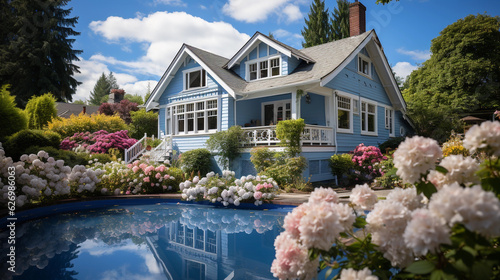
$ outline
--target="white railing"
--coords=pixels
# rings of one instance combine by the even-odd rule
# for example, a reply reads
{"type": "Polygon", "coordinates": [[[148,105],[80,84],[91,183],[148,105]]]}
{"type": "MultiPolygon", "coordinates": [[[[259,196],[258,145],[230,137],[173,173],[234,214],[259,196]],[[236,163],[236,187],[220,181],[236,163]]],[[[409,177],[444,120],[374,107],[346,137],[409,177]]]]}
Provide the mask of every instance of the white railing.
{"type": "Polygon", "coordinates": [[[169,137],[165,136],[162,140],[162,142],[150,152],[151,158],[153,161],[157,162],[164,157],[168,155],[169,151],[170,153],[172,149],[172,140],[171,136],[169,137]]]}
{"type": "Polygon", "coordinates": [[[145,133],[143,138],[137,141],[134,145],[127,149],[125,149],[125,163],[129,163],[135,159],[145,151],[147,146],[146,142],[147,134],[145,133]]]}
{"type": "Polygon", "coordinates": [[[306,125],[304,132],[302,136],[302,145],[334,145],[333,134],[333,129],[330,127],[314,125],[306,125]]]}
{"type": "MultiPolygon", "coordinates": [[[[262,126],[258,127],[247,127],[243,128],[245,137],[242,142],[242,146],[254,146],[265,145],[269,146],[274,145],[278,145],[280,141],[276,136],[276,126],[262,126]]],[[[333,129],[330,127],[314,125],[306,125],[302,137],[302,145],[334,145],[333,134],[333,129]]]]}

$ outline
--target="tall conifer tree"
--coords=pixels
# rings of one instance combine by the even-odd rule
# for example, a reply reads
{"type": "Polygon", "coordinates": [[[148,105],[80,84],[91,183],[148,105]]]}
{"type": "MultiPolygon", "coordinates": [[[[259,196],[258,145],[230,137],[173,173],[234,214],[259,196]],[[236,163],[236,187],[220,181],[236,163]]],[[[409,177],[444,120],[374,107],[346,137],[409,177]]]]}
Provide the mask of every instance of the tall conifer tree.
{"type": "Polygon", "coordinates": [[[104,102],[107,102],[111,89],[119,88],[118,87],[118,83],[117,85],[116,79],[112,73],[111,71],[107,76],[103,73],[97,81],[92,92],[90,92],[90,96],[89,103],[92,105],[100,105],[104,102]]]}
{"type": "Polygon", "coordinates": [[[330,38],[333,40],[339,40],[350,36],[349,13],[349,7],[350,3],[346,0],[337,0],[337,6],[332,14],[331,23],[331,33],[330,38]]]}
{"type": "Polygon", "coordinates": [[[77,56],[83,51],[71,49],[75,40],[71,37],[81,34],[73,30],[78,18],[69,16],[72,10],[63,8],[70,0],[48,0],[44,1],[18,0],[7,1],[3,0],[1,4],[2,28],[0,43],[0,84],[10,84],[12,94],[16,96],[16,102],[24,107],[32,95],[39,96],[50,91],[59,101],[71,101],[77,87],[80,83],[72,76],[79,71],[79,67],[72,63],[79,60],[77,56]]]}
{"type": "Polygon", "coordinates": [[[308,15],[308,19],[305,19],[305,28],[301,31],[305,41],[302,45],[305,47],[309,47],[329,42],[331,40],[330,36],[331,30],[329,23],[329,15],[328,10],[325,6],[325,2],[321,0],[314,0],[310,7],[310,11],[308,15]]]}

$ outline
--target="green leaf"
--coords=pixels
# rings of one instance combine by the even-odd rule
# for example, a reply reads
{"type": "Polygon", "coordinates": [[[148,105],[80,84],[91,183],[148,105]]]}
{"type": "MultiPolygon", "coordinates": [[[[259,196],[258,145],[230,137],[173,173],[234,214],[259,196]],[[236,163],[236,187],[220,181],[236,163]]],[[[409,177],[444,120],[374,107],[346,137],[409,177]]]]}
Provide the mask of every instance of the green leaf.
{"type": "Polygon", "coordinates": [[[472,266],[472,275],[474,275],[475,279],[490,279],[492,275],[492,267],[484,262],[475,262],[472,266]]]}
{"type": "Polygon", "coordinates": [[[439,166],[436,166],[435,170],[445,175],[449,172],[448,171],[447,169],[443,167],[438,165],[439,166]]]}
{"type": "Polygon", "coordinates": [[[413,263],[405,269],[408,271],[408,272],[416,274],[427,274],[431,272],[435,269],[435,265],[432,263],[426,260],[422,260],[424,261],[418,261],[413,263]]]}
{"type": "Polygon", "coordinates": [[[429,182],[427,183],[421,182],[416,184],[417,192],[419,194],[423,193],[426,197],[430,199],[433,193],[437,192],[437,190],[435,186],[431,183],[429,182]]]}
{"type": "Polygon", "coordinates": [[[435,270],[431,273],[430,280],[437,280],[446,279],[445,274],[442,270],[435,270]]]}
{"type": "Polygon", "coordinates": [[[486,191],[491,191],[497,195],[497,196],[500,195],[500,178],[485,178],[481,179],[481,184],[482,188],[486,191]]]}
{"type": "Polygon", "coordinates": [[[357,217],[354,224],[352,225],[356,228],[360,228],[360,229],[365,227],[367,224],[367,223],[364,217],[357,217]]]}

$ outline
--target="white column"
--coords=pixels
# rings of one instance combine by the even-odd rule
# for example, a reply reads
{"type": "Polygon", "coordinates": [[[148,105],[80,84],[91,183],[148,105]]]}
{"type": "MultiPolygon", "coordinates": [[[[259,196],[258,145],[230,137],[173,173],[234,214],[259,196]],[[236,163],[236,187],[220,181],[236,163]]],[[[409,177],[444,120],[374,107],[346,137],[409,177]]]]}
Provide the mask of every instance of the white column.
{"type": "Polygon", "coordinates": [[[298,119],[301,117],[300,110],[301,109],[300,106],[301,97],[297,97],[297,91],[296,89],[292,91],[291,96],[291,107],[292,119],[298,119]]]}

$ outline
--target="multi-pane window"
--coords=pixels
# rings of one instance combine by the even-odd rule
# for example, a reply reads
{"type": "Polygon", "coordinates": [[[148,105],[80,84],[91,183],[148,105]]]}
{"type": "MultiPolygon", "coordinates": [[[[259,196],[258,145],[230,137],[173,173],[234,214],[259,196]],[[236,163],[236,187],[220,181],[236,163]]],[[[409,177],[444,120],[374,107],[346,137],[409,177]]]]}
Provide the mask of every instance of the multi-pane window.
{"type": "Polygon", "coordinates": [[[369,103],[365,102],[361,102],[361,131],[365,133],[376,133],[376,105],[369,103]]]}
{"type": "Polygon", "coordinates": [[[185,85],[184,89],[187,90],[203,87],[206,87],[206,80],[207,80],[206,76],[206,71],[202,69],[198,69],[200,70],[197,70],[185,73],[184,79],[185,83],[185,85]]]}
{"type": "Polygon", "coordinates": [[[264,125],[276,125],[279,121],[283,120],[287,120],[291,119],[291,103],[289,99],[284,101],[269,102],[262,104],[263,119],[264,125]]]}
{"type": "Polygon", "coordinates": [[[352,115],[351,98],[340,96],[337,97],[337,102],[338,128],[340,132],[345,131],[343,132],[351,131],[352,127],[352,115]]]}
{"type": "Polygon", "coordinates": [[[167,115],[166,119],[167,123],[167,133],[174,134],[203,133],[213,131],[217,129],[218,109],[218,104],[216,99],[212,100],[207,100],[184,104],[176,105],[167,108],[167,115]]]}
{"type": "Polygon", "coordinates": [[[371,76],[371,64],[370,60],[366,57],[360,54],[359,56],[358,54],[358,72],[359,72],[367,76],[371,76]]]}
{"type": "Polygon", "coordinates": [[[394,110],[387,108],[385,108],[385,128],[388,129],[389,129],[389,134],[390,136],[394,136],[394,110]]]}
{"type": "Polygon", "coordinates": [[[253,80],[261,79],[271,77],[280,76],[280,57],[276,57],[274,58],[266,59],[261,61],[248,64],[248,80],[252,81],[253,80]]]}

